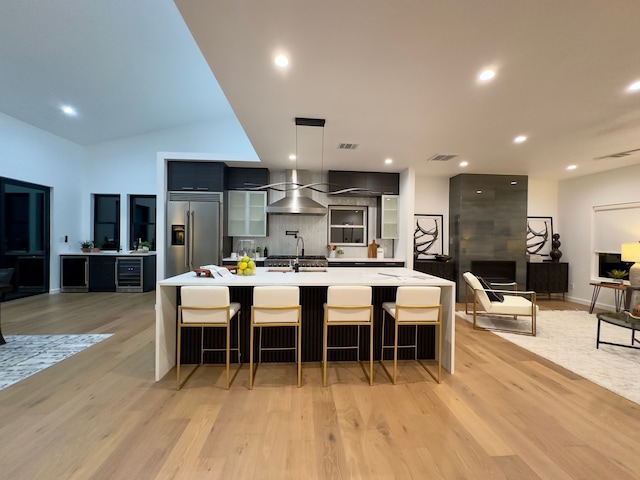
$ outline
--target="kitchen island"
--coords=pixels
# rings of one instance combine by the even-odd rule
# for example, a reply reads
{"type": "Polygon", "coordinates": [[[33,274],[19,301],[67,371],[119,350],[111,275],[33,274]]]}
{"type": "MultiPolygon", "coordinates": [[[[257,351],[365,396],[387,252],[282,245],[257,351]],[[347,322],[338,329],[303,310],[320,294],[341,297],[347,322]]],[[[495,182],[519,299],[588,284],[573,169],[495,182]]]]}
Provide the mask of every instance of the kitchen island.
{"type": "MultiPolygon", "coordinates": [[[[156,381],[166,375],[176,363],[177,308],[179,301],[179,287],[189,285],[225,285],[230,287],[231,300],[242,303],[240,346],[244,364],[248,358],[248,346],[250,311],[253,286],[292,285],[300,287],[300,300],[302,307],[303,361],[320,361],[322,344],[322,305],[326,300],[326,287],[332,285],[368,285],[373,287],[374,321],[374,357],[379,358],[381,335],[380,328],[382,315],[381,304],[386,301],[395,301],[395,292],[398,286],[407,285],[437,286],[441,288],[441,299],[443,319],[443,341],[442,352],[435,351],[435,336],[433,328],[425,334],[420,335],[420,348],[418,353],[421,358],[436,358],[441,355],[443,368],[454,374],[455,332],[455,283],[441,278],[404,268],[373,268],[359,267],[327,268],[323,271],[303,272],[281,272],[265,267],[258,267],[254,276],[230,275],[216,278],[199,276],[192,272],[185,273],[158,282],[156,292],[156,381]]],[[[199,345],[199,339],[186,339],[183,345],[187,357],[182,360],[190,364],[189,345],[199,345]]],[[[368,355],[368,350],[363,350],[363,355],[368,355]]]]}

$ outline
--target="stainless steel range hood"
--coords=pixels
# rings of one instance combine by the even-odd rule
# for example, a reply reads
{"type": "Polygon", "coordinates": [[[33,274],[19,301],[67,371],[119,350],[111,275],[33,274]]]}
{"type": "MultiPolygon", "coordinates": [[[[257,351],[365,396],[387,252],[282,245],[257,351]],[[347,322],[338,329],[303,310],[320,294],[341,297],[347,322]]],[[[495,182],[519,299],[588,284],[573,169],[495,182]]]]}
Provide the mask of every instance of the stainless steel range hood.
{"type": "MultiPolygon", "coordinates": [[[[307,169],[317,169],[322,171],[323,163],[324,119],[296,118],[296,168],[286,171],[285,183],[279,184],[285,192],[285,197],[270,204],[266,209],[267,214],[293,214],[316,215],[327,215],[327,207],[311,199],[311,191],[309,186],[313,187],[311,176],[307,169]],[[304,168],[299,168],[302,164],[304,168]]],[[[274,188],[278,184],[272,184],[274,188]]]]}
{"type": "Polygon", "coordinates": [[[274,202],[265,208],[268,214],[294,214],[317,215],[327,215],[327,208],[323,205],[315,201],[309,196],[311,192],[306,188],[300,188],[306,185],[311,185],[309,172],[301,170],[288,170],[286,173],[286,181],[282,188],[286,189],[284,198],[274,202]]]}

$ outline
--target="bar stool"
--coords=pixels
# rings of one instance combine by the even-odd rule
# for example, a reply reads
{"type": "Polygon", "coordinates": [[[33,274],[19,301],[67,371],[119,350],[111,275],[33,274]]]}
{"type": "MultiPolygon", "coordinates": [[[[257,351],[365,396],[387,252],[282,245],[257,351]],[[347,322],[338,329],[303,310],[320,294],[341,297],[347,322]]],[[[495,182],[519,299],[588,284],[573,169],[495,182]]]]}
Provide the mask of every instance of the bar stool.
{"type": "Polygon", "coordinates": [[[357,349],[357,360],[365,371],[360,360],[360,326],[368,326],[370,330],[369,371],[369,384],[373,385],[373,307],[371,303],[372,297],[372,290],[370,286],[329,286],[327,292],[327,302],[324,306],[323,337],[323,386],[326,386],[328,350],[347,349],[357,349]],[[353,346],[328,346],[328,326],[344,326],[353,325],[358,327],[357,345],[353,346]]]}
{"type": "Polygon", "coordinates": [[[436,382],[441,383],[442,335],[442,307],[440,303],[440,297],[441,291],[439,287],[427,286],[399,286],[396,293],[396,302],[386,302],[382,303],[383,315],[382,327],[383,331],[380,363],[395,386],[397,378],[397,357],[399,348],[413,348],[415,352],[414,358],[436,382]],[[429,368],[417,359],[418,347],[417,343],[418,329],[419,325],[432,325],[438,327],[438,372],[436,377],[429,368]],[[399,327],[415,326],[415,335],[414,344],[406,345],[398,345],[398,337],[399,327]],[[385,319],[388,314],[394,321],[394,345],[385,345],[385,319]],[[384,350],[393,348],[393,375],[391,376],[384,363],[384,350]]]}
{"type": "Polygon", "coordinates": [[[182,286],[181,291],[181,304],[178,308],[177,365],[177,389],[180,390],[183,386],[204,361],[204,352],[219,351],[224,351],[226,360],[226,374],[227,390],[231,386],[230,370],[230,353],[236,350],[238,358],[238,367],[234,375],[234,379],[241,367],[239,346],[240,336],[240,303],[230,302],[229,288],[225,286],[182,286]],[[184,328],[195,328],[201,328],[200,363],[191,371],[182,384],[180,380],[181,366],[181,333],[184,328]],[[204,348],[204,328],[226,328],[226,348],[204,348]],[[231,322],[232,318],[236,318],[238,345],[232,349],[230,344],[231,322]]]}
{"type": "Polygon", "coordinates": [[[299,286],[258,286],[253,288],[253,304],[251,308],[250,344],[250,356],[249,389],[253,389],[254,379],[254,329],[259,328],[259,339],[258,343],[259,355],[258,362],[262,363],[262,350],[295,350],[297,369],[297,387],[301,386],[302,353],[301,348],[302,343],[301,326],[301,307],[299,303],[299,286]],[[294,347],[276,347],[262,348],[262,329],[266,327],[294,327],[296,332],[296,341],[294,347]]]}

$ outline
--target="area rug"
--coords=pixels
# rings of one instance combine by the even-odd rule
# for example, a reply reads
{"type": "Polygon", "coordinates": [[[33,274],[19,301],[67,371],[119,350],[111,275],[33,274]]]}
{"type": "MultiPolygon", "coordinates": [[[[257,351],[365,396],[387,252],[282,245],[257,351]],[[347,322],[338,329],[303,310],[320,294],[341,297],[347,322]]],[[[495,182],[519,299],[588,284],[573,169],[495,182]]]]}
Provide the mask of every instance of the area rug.
{"type": "Polygon", "coordinates": [[[7,343],[0,346],[0,390],[16,383],[88,348],[112,336],[112,334],[69,334],[67,335],[4,335],[7,343]]]}
{"type": "MultiPolygon", "coordinates": [[[[640,405],[640,382],[637,377],[640,366],[640,350],[602,344],[596,350],[597,322],[596,315],[583,311],[569,310],[567,311],[540,311],[537,317],[537,333],[536,337],[498,332],[492,332],[515,344],[547,359],[593,382],[640,405]]],[[[602,323],[600,340],[626,344],[631,343],[631,330],[602,323]]],[[[514,320],[503,317],[482,315],[477,324],[482,325],[489,323],[495,326],[509,323],[513,325],[514,320]]],[[[516,321],[520,329],[525,330],[530,327],[530,320],[522,318],[516,321]]],[[[472,323],[473,317],[462,312],[455,312],[458,316],[472,323]]],[[[636,332],[636,337],[640,339],[640,334],[636,332]]]]}

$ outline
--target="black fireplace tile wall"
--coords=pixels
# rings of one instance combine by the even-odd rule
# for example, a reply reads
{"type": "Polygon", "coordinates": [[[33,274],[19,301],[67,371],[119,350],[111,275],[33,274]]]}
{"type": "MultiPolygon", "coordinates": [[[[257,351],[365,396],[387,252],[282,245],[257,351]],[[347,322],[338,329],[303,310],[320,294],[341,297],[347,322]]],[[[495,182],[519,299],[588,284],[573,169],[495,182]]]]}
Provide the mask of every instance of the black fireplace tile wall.
{"type": "Polygon", "coordinates": [[[516,262],[516,282],[524,287],[526,283],[526,237],[528,177],[520,175],[485,175],[463,174],[450,178],[449,212],[450,216],[450,255],[456,259],[457,265],[458,301],[464,301],[464,283],[461,274],[471,270],[471,261],[503,260],[516,262]]]}

